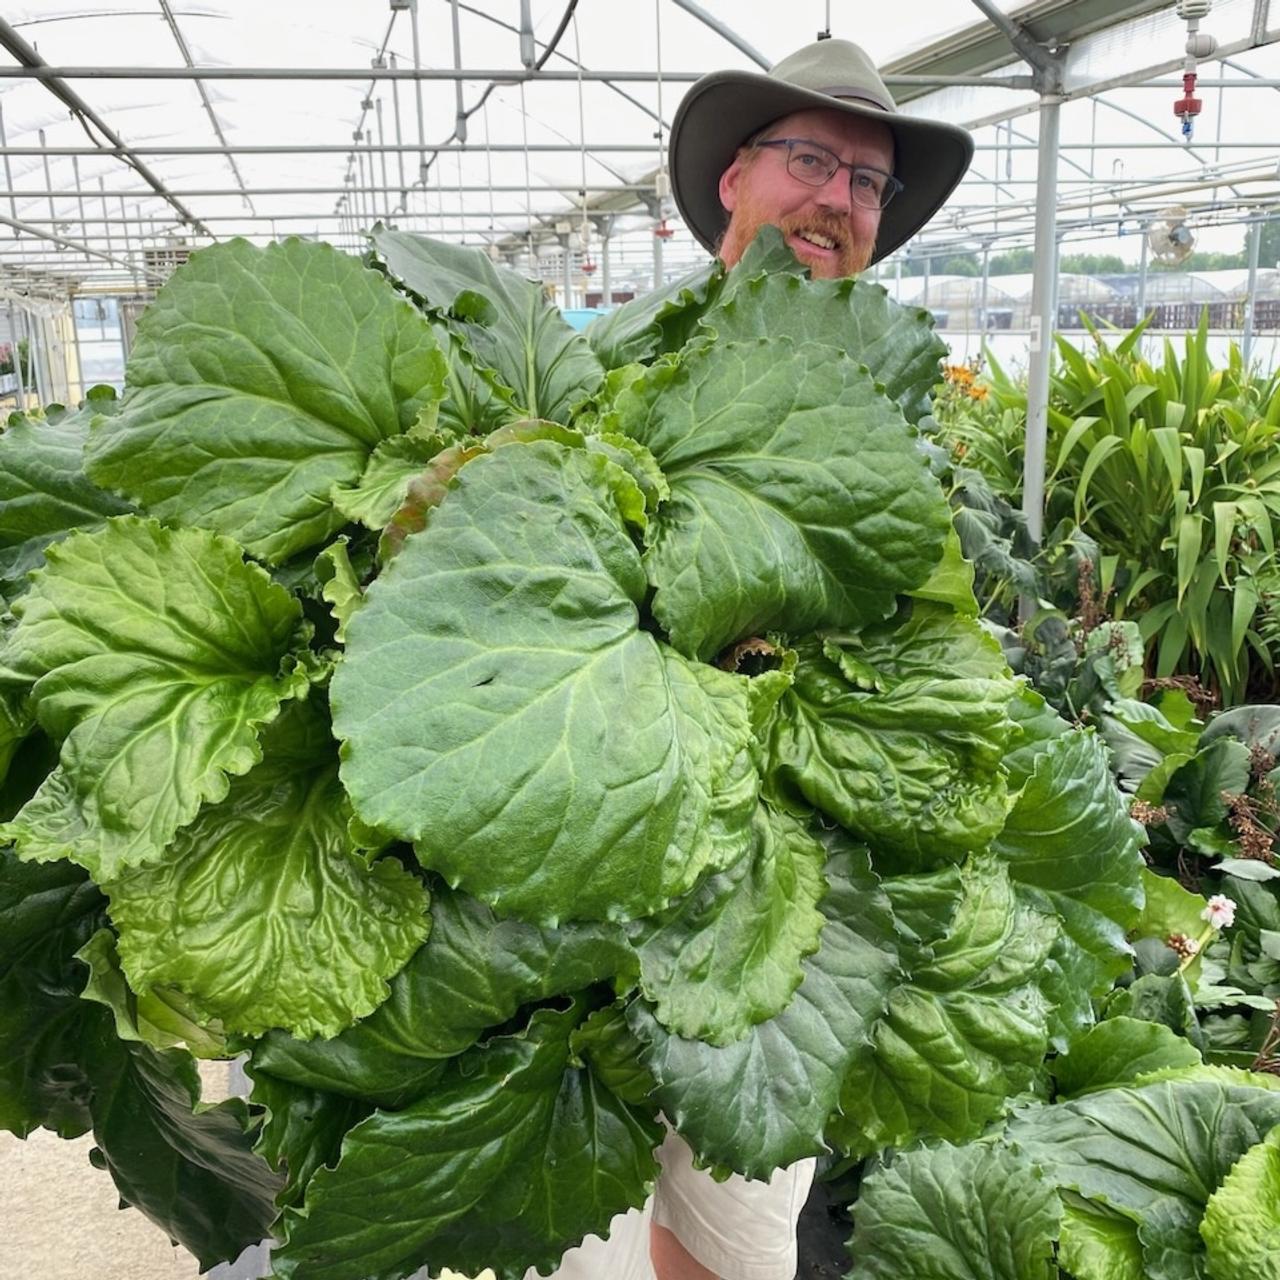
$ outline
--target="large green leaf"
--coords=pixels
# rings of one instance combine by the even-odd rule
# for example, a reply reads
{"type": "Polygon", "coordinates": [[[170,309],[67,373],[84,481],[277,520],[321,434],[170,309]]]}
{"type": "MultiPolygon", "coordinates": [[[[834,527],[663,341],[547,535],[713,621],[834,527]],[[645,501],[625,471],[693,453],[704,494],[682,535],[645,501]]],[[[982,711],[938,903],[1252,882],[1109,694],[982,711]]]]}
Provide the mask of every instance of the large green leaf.
{"type": "Polygon", "coordinates": [[[1004,825],[1009,800],[1000,761],[1013,728],[1007,709],[1015,688],[998,646],[973,619],[961,618],[945,607],[918,602],[906,623],[868,628],[860,636],[801,641],[793,688],[782,699],[771,723],[769,780],[782,794],[812,804],[882,852],[912,867],[929,866],[983,848],[1004,825]]]}
{"type": "Polygon", "coordinates": [[[203,803],[226,795],[229,774],[244,774],[259,760],[258,729],[276,716],[281,701],[301,694],[308,682],[293,653],[305,641],[298,604],[257,565],[246,564],[234,543],[202,530],[169,530],[152,521],[125,515],[95,533],[77,533],[47,549],[47,564],[14,609],[19,621],[3,655],[10,672],[35,684],[31,695],[42,727],[62,743],[60,764],[0,835],[15,840],[21,857],[38,860],[71,857],[105,882],[131,866],[157,861],[177,830],[193,819],[203,803]]]}
{"type": "Polygon", "coordinates": [[[524,1003],[558,997],[610,979],[623,991],[634,983],[637,962],[618,925],[569,923],[553,930],[513,920],[500,920],[480,901],[442,886],[433,892],[431,935],[392,982],[390,996],[368,1017],[332,1040],[303,1042],[276,1031],[265,1037],[254,1051],[254,1065],[300,1085],[365,1099],[397,1109],[420,1097],[438,1077],[443,1061],[473,1046],[487,1029],[507,1022],[524,1003]]]}
{"type": "Polygon", "coordinates": [[[178,835],[163,864],[134,871],[107,885],[112,920],[120,932],[119,952],[132,988],[141,995],[162,984],[177,986],[230,1030],[256,1036],[278,1026],[304,1037],[334,1035],[376,1008],[388,993],[387,981],[402,968],[428,933],[427,896],[420,882],[393,857],[369,863],[352,845],[348,832],[351,811],[338,778],[337,752],[324,713],[310,702],[292,705],[262,736],[263,762],[234,782],[223,802],[208,806],[178,835]]]}
{"type": "Polygon", "coordinates": [[[706,880],[665,918],[635,922],[630,931],[639,955],[641,988],[663,1026],[679,1035],[719,1045],[738,1039],[752,1026],[779,1013],[802,981],[801,959],[817,950],[824,919],[816,905],[827,887],[823,875],[826,850],[797,820],[760,804],[753,820],[753,849],[730,869],[706,880]]]}
{"type": "Polygon", "coordinates": [[[279,1079],[260,1069],[253,1069],[252,1103],[266,1108],[255,1149],[270,1165],[285,1176],[285,1183],[276,1197],[279,1206],[300,1204],[312,1176],[321,1167],[336,1165],[343,1137],[354,1126],[370,1114],[371,1106],[346,1097],[293,1084],[279,1079]]]}
{"type": "Polygon", "coordinates": [[[391,276],[429,308],[452,319],[478,363],[494,371],[501,383],[513,391],[515,400],[526,416],[568,422],[572,408],[595,392],[603,376],[603,366],[583,337],[571,328],[546,297],[540,284],[493,263],[482,249],[449,244],[412,233],[376,227],[371,235],[374,252],[391,276]]]}
{"type": "Polygon", "coordinates": [[[82,456],[91,417],[114,406],[114,396],[107,400],[91,399],[77,412],[50,410],[46,418],[15,414],[0,435],[0,591],[11,598],[22,592],[26,573],[42,564],[44,547],[73,529],[98,527],[105,518],[129,511],[128,504],[91,483],[84,473],[82,456]]]}
{"type": "Polygon", "coordinates": [[[1056,921],[1021,902],[1002,863],[985,858],[926,876],[905,877],[884,882],[897,918],[918,937],[901,951],[908,979],[891,992],[884,1017],[872,1028],[874,1055],[847,1075],[841,1095],[843,1115],[833,1125],[835,1141],[852,1152],[865,1154],[887,1145],[900,1146],[923,1134],[958,1141],[975,1135],[1004,1109],[1007,1099],[1028,1087],[1046,1049],[1049,1004],[1037,984],[1057,931],[1056,921]]]}
{"type": "Polygon", "coordinates": [[[802,633],[822,626],[851,627],[882,618],[891,610],[895,594],[920,585],[939,561],[950,525],[948,508],[904,418],[863,367],[831,347],[779,340],[691,345],[677,364],[659,364],[619,393],[603,426],[630,435],[652,451],[670,484],[671,495],[650,524],[644,569],[656,590],[653,612],[679,651],[706,659],[733,641],[775,630],[802,633]]]}
{"type": "Polygon", "coordinates": [[[439,347],[446,354],[447,368],[444,397],[438,409],[437,421],[440,428],[454,432],[461,436],[484,436],[503,425],[528,417],[526,411],[514,403],[514,393],[504,385],[494,371],[478,363],[463,338],[445,319],[435,318],[431,322],[439,347]]]}
{"type": "MultiPolygon", "coordinates": [[[[810,280],[797,273],[773,270],[738,282],[736,267],[721,301],[703,314],[698,329],[714,334],[722,341],[739,341],[755,338],[792,338],[799,345],[815,343],[836,347],[867,367],[890,398],[898,402],[908,420],[915,423],[930,409],[930,393],[940,379],[940,363],[948,348],[933,331],[933,319],[928,310],[904,308],[889,298],[885,288],[860,277],[831,280],[810,280]]],[[[760,232],[759,248],[768,249],[767,241],[774,238],[783,246],[781,231],[769,226],[760,232]]]]}
{"type": "Polygon", "coordinates": [[[659,288],[636,297],[591,321],[582,334],[606,368],[611,370],[636,362],[649,362],[658,355],[678,350],[685,342],[709,303],[716,295],[724,278],[724,268],[717,258],[693,272],[659,288]]]}
{"type": "Polygon", "coordinates": [[[382,442],[374,450],[363,473],[352,486],[335,485],[331,494],[335,507],[348,520],[360,522],[370,529],[381,530],[391,519],[404,502],[412,479],[420,474],[437,454],[456,442],[452,436],[433,434],[428,436],[408,435],[396,436],[382,442]]]}
{"type": "Polygon", "coordinates": [[[1250,750],[1241,741],[1225,736],[1213,740],[1194,754],[1190,760],[1175,771],[1165,786],[1161,803],[1167,809],[1169,830],[1178,842],[1186,845],[1194,829],[1211,827],[1225,821],[1229,812],[1227,796],[1243,794],[1250,785],[1250,750]]]}
{"type": "Polygon", "coordinates": [[[124,492],[157,517],[203,526],[233,536],[254,554],[276,562],[328,539],[345,521],[329,500],[334,484],[355,484],[379,442],[412,428],[420,410],[441,398],[446,366],[427,321],[377,274],[327,245],[290,240],[260,248],[238,239],[199,251],[164,287],[142,317],[126,374],[129,389],[120,414],[95,421],[88,448],[88,473],[96,483],[124,492]]]}
{"type": "Polygon", "coordinates": [[[1104,1090],[1061,1105],[1029,1109],[1011,1122],[1006,1136],[1044,1168],[1053,1183],[1105,1202],[1135,1219],[1143,1252],[1145,1280],[1197,1280],[1206,1274],[1203,1245],[1197,1229],[1209,1199],[1238,1159],[1280,1122],[1280,1092],[1243,1085],[1244,1073],[1213,1078],[1206,1072],[1204,1078],[1172,1079],[1135,1087],[1104,1090]]]}
{"type": "Polygon", "coordinates": [[[639,627],[638,605],[647,591],[638,555],[618,505],[640,496],[628,475],[601,455],[544,441],[507,446],[469,462],[423,532],[407,540],[347,628],[348,653],[333,682],[335,729],[345,741],[343,778],[362,819],[414,843],[421,862],[506,913],[550,924],[564,919],[623,918],[649,914],[689,888],[707,865],[728,866],[749,847],[752,794],[747,793],[730,822],[710,824],[713,802],[750,737],[745,678],[689,663],[639,627]]]}
{"type": "Polygon", "coordinates": [[[701,1159],[756,1178],[767,1178],[776,1168],[824,1151],[822,1135],[827,1118],[837,1107],[843,1078],[871,1054],[870,1027],[883,1010],[887,993],[898,975],[896,935],[888,903],[870,870],[866,851],[831,837],[838,848],[827,864],[828,893],[819,906],[826,918],[817,952],[803,961],[804,978],[790,1004],[777,1016],[752,1028],[742,1039],[721,1047],[668,1034],[642,1000],[628,1006],[628,1022],[642,1044],[643,1063],[656,1078],[653,1099],[701,1159]]]}
{"type": "Polygon", "coordinates": [[[1063,1213],[1059,1241],[1059,1263],[1074,1280],[1145,1280],[1141,1244],[1134,1219],[1099,1200],[1090,1200],[1069,1191],[1062,1191],[1063,1213]]]}
{"type": "Polygon", "coordinates": [[[1011,767],[1011,782],[1021,782],[1021,790],[1005,825],[992,844],[1024,898],[1041,909],[1057,914],[1063,927],[1050,961],[1051,974],[1043,985],[1057,1007],[1053,1034],[1060,1049],[1073,1031],[1092,1020],[1089,998],[1101,994],[1130,964],[1131,949],[1125,935],[1136,924],[1141,906],[1142,828],[1130,818],[1110,773],[1105,746],[1092,732],[1078,730],[1020,700],[1013,709],[1025,733],[1011,767]]]}
{"type": "Polygon", "coordinates": [[[1095,1025],[1071,1043],[1068,1053],[1055,1058],[1051,1065],[1061,1097],[1079,1096],[1120,1085],[1132,1083],[1140,1077],[1154,1071],[1197,1064],[1201,1061],[1199,1051],[1166,1025],[1118,1015],[1095,1025]]]}
{"type": "Polygon", "coordinates": [[[1280,1126],[1242,1156],[1210,1198],[1199,1230],[1208,1250],[1206,1273],[1214,1280],[1280,1280],[1280,1126]]]}
{"type": "Polygon", "coordinates": [[[274,1200],[281,1181],[252,1149],[251,1121],[245,1104],[236,1098],[211,1106],[200,1102],[200,1081],[193,1058],[180,1050],[157,1051],[144,1044],[119,1041],[109,1011],[93,1006],[93,1016],[87,1019],[82,1042],[83,1063],[92,1091],[93,1132],[97,1147],[90,1159],[110,1173],[122,1201],[136,1208],[198,1258],[202,1270],[234,1257],[269,1234],[276,1215],[274,1200]]]}
{"type": "Polygon", "coordinates": [[[103,923],[105,900],[83,870],[69,863],[38,865],[22,863],[9,849],[0,849],[0,1127],[23,1137],[37,1127],[46,1126],[68,1137],[86,1132],[92,1122],[87,1110],[89,1090],[80,1066],[80,1035],[85,1006],[78,997],[88,975],[74,955],[103,923]]]}
{"type": "Polygon", "coordinates": [[[524,1033],[492,1040],[461,1057],[431,1094],[402,1112],[375,1114],[348,1132],[337,1168],[319,1170],[311,1179],[303,1209],[286,1213],[285,1241],[272,1258],[278,1280],[399,1280],[419,1265],[456,1268],[473,1275],[490,1266],[501,1280],[519,1280],[527,1266],[550,1271],[565,1251],[591,1233],[604,1235],[612,1215],[644,1202],[658,1170],[653,1150],[661,1138],[661,1127],[603,1090],[588,1069],[572,1065],[570,1035],[585,1011],[579,1001],[566,1011],[538,1010],[524,1033]]]}
{"type": "Polygon", "coordinates": [[[1057,1280],[1053,1248],[1061,1212],[1060,1199],[1039,1168],[1001,1144],[975,1144],[959,1148],[944,1144],[894,1154],[864,1179],[854,1211],[855,1231],[849,1246],[854,1265],[847,1280],[1057,1280]]]}

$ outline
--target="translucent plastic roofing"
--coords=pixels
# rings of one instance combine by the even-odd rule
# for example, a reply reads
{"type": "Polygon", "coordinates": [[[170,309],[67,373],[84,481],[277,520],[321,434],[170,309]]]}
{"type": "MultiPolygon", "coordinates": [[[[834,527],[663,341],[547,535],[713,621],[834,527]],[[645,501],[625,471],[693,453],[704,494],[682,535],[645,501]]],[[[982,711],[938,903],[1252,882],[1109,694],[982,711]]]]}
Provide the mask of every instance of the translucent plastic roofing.
{"type": "MultiPolygon", "coordinates": [[[[79,119],[48,82],[15,73],[21,56],[0,50],[0,112],[5,166],[0,221],[0,285],[44,280],[50,289],[147,284],[143,261],[162,272],[166,253],[214,238],[307,234],[359,247],[359,231],[379,218],[434,234],[510,248],[582,226],[584,209],[618,212],[611,228],[592,223],[586,248],[612,229],[615,283],[651,281],[654,227],[667,218],[666,266],[678,270],[703,256],[654,192],[673,110],[691,79],[709,69],[770,64],[824,30],[861,42],[888,74],[1026,76],[1032,71],[988,18],[1008,13],[1041,38],[1069,38],[1061,161],[1060,215],[1068,236],[1135,231],[1142,216],[1176,201],[1206,227],[1278,201],[1274,88],[1207,88],[1193,151],[1180,145],[1171,109],[1186,30],[1170,4],[1125,0],[909,0],[890,6],[804,0],[785,5],[752,1],[606,0],[464,3],[418,0],[416,58],[430,79],[388,78],[415,67],[414,12],[407,0],[116,0],[7,4],[3,21],[49,68],[67,70],[63,83],[92,114],[79,119]],[[527,79],[519,30],[527,7],[541,69],[527,79]],[[114,154],[102,125],[131,150],[134,163],[114,154]],[[1153,74],[1162,88],[1122,87],[1153,74]]],[[[894,87],[906,110],[974,126],[979,147],[971,176],[925,239],[962,248],[1028,241],[1035,188],[1036,93],[1028,88],[903,84],[894,87]]],[[[1205,63],[1204,79],[1280,78],[1280,14],[1263,0],[1217,0],[1205,24],[1235,65],[1205,63]]]]}

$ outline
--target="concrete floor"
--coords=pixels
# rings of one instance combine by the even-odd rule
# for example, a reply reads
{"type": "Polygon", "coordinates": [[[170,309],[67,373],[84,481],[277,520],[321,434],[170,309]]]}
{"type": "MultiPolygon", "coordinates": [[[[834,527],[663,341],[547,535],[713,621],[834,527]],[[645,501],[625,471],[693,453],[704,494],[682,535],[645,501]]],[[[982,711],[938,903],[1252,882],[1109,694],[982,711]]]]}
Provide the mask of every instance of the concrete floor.
{"type": "MultiPolygon", "coordinates": [[[[71,1142],[39,1129],[24,1141],[0,1131],[0,1280],[160,1280],[197,1280],[198,1262],[183,1247],[171,1245],[163,1233],[133,1208],[122,1211],[109,1175],[89,1165],[92,1134],[71,1142]]],[[[207,1100],[217,1100],[226,1094],[226,1064],[201,1064],[207,1100]]],[[[493,1280],[491,1271],[476,1280],[493,1280]]],[[[451,1280],[451,1273],[445,1272],[441,1280],[451,1280]]]]}

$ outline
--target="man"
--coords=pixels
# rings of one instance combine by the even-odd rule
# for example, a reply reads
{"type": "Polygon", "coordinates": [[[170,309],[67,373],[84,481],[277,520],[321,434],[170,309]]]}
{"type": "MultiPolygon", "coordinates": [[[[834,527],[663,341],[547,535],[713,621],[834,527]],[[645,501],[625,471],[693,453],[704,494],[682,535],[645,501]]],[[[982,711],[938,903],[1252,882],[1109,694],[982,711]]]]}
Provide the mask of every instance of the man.
{"type": "MultiPolygon", "coordinates": [[[[817,278],[838,278],[858,273],[905,242],[930,219],[958,183],[972,157],[972,138],[956,126],[897,114],[894,102],[866,54],[852,42],[830,39],[805,47],[776,65],[767,75],[734,71],[709,74],[691,86],[676,114],[670,138],[670,171],[676,204],[698,241],[732,267],[764,224],[778,225],[792,250],[817,278]]],[[[815,1162],[810,1158],[777,1172],[768,1184],[734,1177],[720,1184],[694,1167],[688,1146],[672,1133],[658,1153],[662,1167],[655,1194],[646,1208],[615,1217],[608,1241],[593,1237],[567,1254],[553,1280],[748,1280],[793,1280],[797,1263],[796,1224],[811,1185],[815,1162]]]]}

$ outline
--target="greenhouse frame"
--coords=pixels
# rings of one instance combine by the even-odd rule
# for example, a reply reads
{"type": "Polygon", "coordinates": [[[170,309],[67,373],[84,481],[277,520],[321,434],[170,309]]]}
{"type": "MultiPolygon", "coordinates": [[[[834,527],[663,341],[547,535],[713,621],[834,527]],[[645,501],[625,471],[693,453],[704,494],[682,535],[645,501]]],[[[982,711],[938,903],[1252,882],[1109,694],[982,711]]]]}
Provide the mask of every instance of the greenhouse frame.
{"type": "Polygon", "coordinates": [[[784,7],[753,0],[18,0],[0,7],[0,1208],[0,1276],[370,1280],[1280,1280],[1280,286],[1280,6],[1272,0],[801,0],[784,7]],[[697,231],[673,148],[692,85],[799,86],[785,59],[798,49],[847,78],[808,87],[812,136],[723,129],[737,182],[778,209],[749,223],[720,180],[724,237],[697,231]],[[973,160],[938,210],[888,254],[870,252],[903,177],[875,167],[882,90],[899,118],[970,134],[973,160]],[[846,228],[873,214],[863,268],[822,269],[846,228]],[[817,216],[849,171],[847,212],[817,216]]]}

